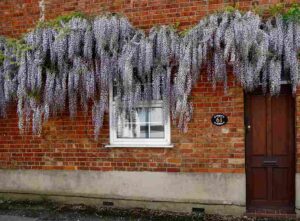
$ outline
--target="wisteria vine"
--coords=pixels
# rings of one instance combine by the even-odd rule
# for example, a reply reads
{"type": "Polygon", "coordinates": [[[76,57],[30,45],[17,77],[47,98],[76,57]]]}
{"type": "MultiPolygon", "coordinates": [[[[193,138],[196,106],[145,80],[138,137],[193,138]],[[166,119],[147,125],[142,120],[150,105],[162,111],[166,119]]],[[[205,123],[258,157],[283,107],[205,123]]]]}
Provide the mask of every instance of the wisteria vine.
{"type": "Polygon", "coordinates": [[[208,78],[214,86],[219,82],[224,82],[224,87],[227,88],[227,66],[232,66],[235,77],[245,90],[250,91],[261,85],[265,91],[269,90],[274,95],[280,91],[283,73],[287,73],[289,82],[293,85],[294,93],[299,82],[300,19],[286,19],[281,15],[273,16],[266,20],[252,12],[243,13],[236,10],[216,13],[206,17],[184,35],[180,35],[172,26],[153,27],[148,35],[132,26],[126,18],[115,15],[108,15],[97,17],[91,20],[81,16],[75,16],[67,20],[60,20],[59,27],[40,26],[26,35],[16,47],[8,39],[0,38],[0,116],[5,117],[8,103],[16,100],[20,131],[25,132],[31,124],[33,133],[40,134],[43,122],[68,108],[71,118],[76,116],[78,105],[87,113],[92,102],[92,117],[94,125],[95,138],[97,138],[103,123],[103,118],[109,107],[109,90],[114,86],[114,99],[116,107],[116,119],[127,116],[142,101],[150,102],[157,99],[163,99],[165,115],[172,113],[172,118],[181,130],[187,131],[187,124],[191,120],[193,109],[190,97],[193,86],[198,81],[202,67],[207,67],[208,78]]]}

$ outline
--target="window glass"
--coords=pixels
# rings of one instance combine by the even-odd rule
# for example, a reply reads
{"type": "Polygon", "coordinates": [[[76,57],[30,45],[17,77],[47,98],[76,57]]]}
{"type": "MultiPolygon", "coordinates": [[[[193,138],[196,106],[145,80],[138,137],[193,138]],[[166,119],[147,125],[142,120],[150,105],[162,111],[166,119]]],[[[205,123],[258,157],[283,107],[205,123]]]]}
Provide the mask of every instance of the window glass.
{"type": "MultiPolygon", "coordinates": [[[[114,81],[110,91],[110,130],[110,141],[112,145],[117,145],[119,144],[123,146],[130,145],[134,145],[138,148],[138,145],[145,146],[152,144],[156,146],[163,145],[170,145],[170,129],[169,116],[165,119],[165,114],[163,109],[162,92],[162,81],[156,90],[153,90],[153,85],[147,83],[141,85],[141,91],[143,95],[142,99],[148,100],[145,102],[137,103],[137,107],[130,114],[126,113],[126,116],[115,116],[114,114],[119,112],[114,109],[116,107],[115,103],[117,96],[122,96],[123,91],[119,88],[117,83],[114,81]]],[[[141,82],[137,75],[134,80],[141,82]]]]}
{"type": "Polygon", "coordinates": [[[164,128],[163,109],[161,108],[151,108],[150,111],[150,120],[151,118],[150,127],[150,136],[153,138],[164,138],[164,128]]]}
{"type": "Polygon", "coordinates": [[[118,123],[117,132],[117,138],[128,138],[132,139],[145,138],[165,138],[165,128],[163,116],[163,111],[162,107],[148,108],[137,108],[131,115],[131,116],[126,119],[119,119],[118,123]]]}

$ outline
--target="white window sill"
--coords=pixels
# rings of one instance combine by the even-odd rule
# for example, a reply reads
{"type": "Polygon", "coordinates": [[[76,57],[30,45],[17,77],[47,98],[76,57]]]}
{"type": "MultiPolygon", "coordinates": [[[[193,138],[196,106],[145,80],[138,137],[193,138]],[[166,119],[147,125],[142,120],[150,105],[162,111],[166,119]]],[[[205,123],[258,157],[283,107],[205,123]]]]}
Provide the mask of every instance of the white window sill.
{"type": "Polygon", "coordinates": [[[156,144],[109,144],[104,146],[106,147],[104,148],[172,148],[175,146],[172,144],[160,144],[162,145],[156,144]]]}

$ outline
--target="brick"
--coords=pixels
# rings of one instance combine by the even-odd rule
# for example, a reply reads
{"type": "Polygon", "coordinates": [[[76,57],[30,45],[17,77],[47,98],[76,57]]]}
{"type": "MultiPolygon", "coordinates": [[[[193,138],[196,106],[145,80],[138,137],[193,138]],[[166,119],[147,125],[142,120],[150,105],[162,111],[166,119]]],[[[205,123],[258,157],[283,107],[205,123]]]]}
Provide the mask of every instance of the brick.
{"type": "Polygon", "coordinates": [[[243,165],[245,163],[245,159],[233,158],[229,158],[228,160],[228,164],[231,164],[240,165],[238,164],[243,165]]]}
{"type": "MultiPolygon", "coordinates": [[[[218,84],[215,91],[204,73],[192,92],[192,99],[195,108],[194,117],[189,125],[189,131],[185,134],[179,132],[174,124],[171,131],[174,148],[170,149],[125,148],[107,149],[103,147],[109,142],[109,131],[108,116],[105,116],[104,126],[100,133],[99,142],[93,141],[93,129],[90,112],[86,121],[83,113],[79,111],[78,115],[73,121],[69,119],[67,112],[61,114],[44,125],[42,134],[40,138],[29,133],[23,136],[18,133],[16,109],[16,103],[10,106],[8,112],[8,118],[0,119],[0,169],[6,169],[71,170],[84,170],[107,171],[119,170],[124,171],[196,172],[245,173],[244,116],[244,107],[243,90],[234,80],[234,76],[229,76],[228,83],[229,88],[226,95],[222,84],[218,84]],[[219,128],[212,125],[210,121],[212,115],[217,112],[224,113],[229,116],[229,122],[225,127],[219,128]]],[[[180,30],[193,26],[204,16],[230,4],[221,0],[205,1],[178,0],[174,1],[165,1],[135,0],[125,1],[117,0],[113,1],[101,0],[93,1],[92,5],[90,0],[71,0],[67,1],[51,0],[46,3],[46,18],[50,19],[74,11],[81,11],[93,15],[98,14],[104,11],[119,12],[127,16],[134,25],[147,31],[154,25],[180,23],[180,30]]],[[[35,26],[39,19],[39,11],[38,0],[11,0],[9,1],[0,1],[0,35],[11,37],[18,37],[35,26]]],[[[238,1],[243,8],[251,8],[251,1],[238,1]]],[[[300,112],[297,112],[296,125],[296,131],[300,132],[300,112]]],[[[297,171],[300,172],[300,148],[297,148],[297,171]]],[[[300,93],[298,90],[296,98],[297,111],[300,107],[300,93]]],[[[297,133],[296,141],[298,147],[300,143],[300,133],[297,133]]],[[[266,5],[273,1],[260,0],[260,4],[266,5]]]]}

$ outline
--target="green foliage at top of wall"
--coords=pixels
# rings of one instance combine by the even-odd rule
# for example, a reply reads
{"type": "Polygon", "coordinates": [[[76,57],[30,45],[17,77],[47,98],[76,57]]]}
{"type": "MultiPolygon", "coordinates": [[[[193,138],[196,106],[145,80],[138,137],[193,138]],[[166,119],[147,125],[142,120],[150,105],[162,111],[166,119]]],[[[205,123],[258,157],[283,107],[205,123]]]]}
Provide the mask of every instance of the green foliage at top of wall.
{"type": "Polygon", "coordinates": [[[58,29],[61,28],[63,23],[67,23],[68,22],[74,18],[87,18],[88,16],[81,12],[73,12],[69,14],[61,15],[59,16],[54,19],[47,21],[42,21],[38,23],[37,28],[46,28],[50,27],[58,29]]]}

